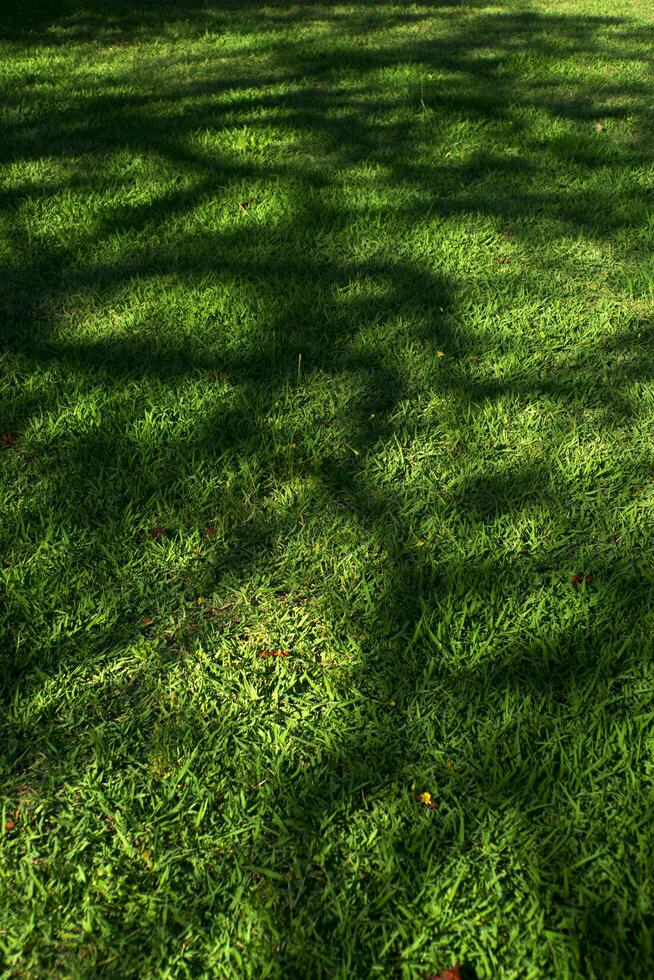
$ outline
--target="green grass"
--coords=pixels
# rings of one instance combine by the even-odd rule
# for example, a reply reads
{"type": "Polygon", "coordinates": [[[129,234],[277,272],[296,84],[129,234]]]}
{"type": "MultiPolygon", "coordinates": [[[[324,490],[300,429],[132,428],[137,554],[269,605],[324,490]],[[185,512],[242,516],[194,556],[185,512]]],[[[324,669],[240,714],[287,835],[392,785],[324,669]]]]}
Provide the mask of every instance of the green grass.
{"type": "Polygon", "coordinates": [[[654,12],[648,0],[450,0],[289,3],[6,0],[0,12],[0,431],[12,434],[0,454],[0,639],[0,974],[7,977],[423,978],[460,960],[481,978],[654,976],[654,70],[654,12]],[[437,809],[415,800],[430,791],[437,809]]]}

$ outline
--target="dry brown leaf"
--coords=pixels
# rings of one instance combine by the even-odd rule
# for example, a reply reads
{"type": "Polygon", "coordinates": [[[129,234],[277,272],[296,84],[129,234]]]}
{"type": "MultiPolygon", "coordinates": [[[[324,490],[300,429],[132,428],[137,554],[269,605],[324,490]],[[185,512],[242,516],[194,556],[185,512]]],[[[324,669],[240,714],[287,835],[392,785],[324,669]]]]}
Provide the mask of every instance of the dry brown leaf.
{"type": "Polygon", "coordinates": [[[245,199],[237,203],[237,210],[241,210],[245,211],[250,207],[261,202],[261,198],[251,198],[245,199]]]}

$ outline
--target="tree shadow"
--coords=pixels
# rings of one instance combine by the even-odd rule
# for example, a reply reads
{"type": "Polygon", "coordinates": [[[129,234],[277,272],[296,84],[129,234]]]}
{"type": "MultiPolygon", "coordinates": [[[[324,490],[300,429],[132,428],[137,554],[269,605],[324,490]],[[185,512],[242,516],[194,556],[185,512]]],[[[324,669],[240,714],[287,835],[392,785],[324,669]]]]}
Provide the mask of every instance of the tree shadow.
{"type": "MultiPolygon", "coordinates": [[[[553,479],[546,452],[542,464],[511,460],[445,487],[398,442],[409,407],[436,394],[460,421],[462,471],[478,443],[465,444],[485,411],[510,403],[519,415],[546,401],[567,417],[559,432],[573,442],[579,414],[595,412],[600,435],[610,442],[640,420],[633,387],[650,381],[649,312],[639,307],[649,187],[633,175],[652,163],[651,100],[643,80],[601,86],[545,71],[552,58],[639,64],[652,43],[652,34],[621,18],[495,13],[443,2],[405,9],[372,2],[353,12],[334,4],[143,6],[71,2],[3,10],[0,36],[14,46],[127,45],[154,37],[193,38],[238,22],[247,38],[269,24],[265,70],[253,75],[241,50],[181,75],[165,58],[134,77],[120,63],[102,91],[75,91],[55,112],[31,75],[18,82],[4,141],[4,164],[65,163],[69,176],[13,183],[3,191],[15,248],[3,267],[4,350],[11,370],[54,382],[20,387],[5,414],[18,438],[61,404],[61,376],[67,377],[73,407],[100,390],[120,400],[144,379],[182,402],[186,385],[225,375],[230,394],[207,401],[189,426],[149,441],[104,419],[91,426],[66,425],[29,467],[45,489],[25,515],[35,544],[43,539],[42,512],[56,514],[79,562],[122,565],[145,529],[124,514],[173,513],[187,489],[183,477],[251,467],[257,515],[245,521],[242,494],[222,501],[233,513],[225,539],[202,571],[190,568],[168,592],[122,590],[104,621],[94,622],[77,596],[76,625],[47,648],[20,643],[30,633],[28,609],[8,603],[3,699],[7,709],[80,661],[136,643],[135,606],[176,610],[197,586],[227,599],[235,583],[253,581],[297,531],[296,513],[262,508],[267,491],[292,476],[312,481],[310,507],[341,516],[380,560],[332,609],[319,591],[320,567],[306,558],[306,576],[344,649],[366,634],[332,698],[357,690],[356,711],[335,710],[321,750],[302,726],[292,768],[278,770],[249,810],[264,812],[240,844],[254,872],[250,904],[281,976],[371,974],[381,961],[399,974],[412,916],[426,897],[416,883],[438,874],[440,853],[484,854],[482,842],[502,827],[516,852],[538,827],[541,907],[569,928],[570,955],[583,975],[616,974],[626,947],[647,964],[646,913],[624,922],[590,865],[576,875],[583,848],[621,855],[630,875],[652,880],[639,840],[620,843],[590,798],[561,808],[561,788],[576,792],[566,748],[582,731],[589,747],[641,709],[631,679],[621,694],[626,663],[651,663],[652,610],[647,542],[624,539],[617,513],[615,541],[597,532],[592,506],[585,510],[565,473],[553,479]],[[618,241],[618,259],[633,270],[634,312],[600,343],[595,335],[539,359],[540,370],[498,355],[497,345],[467,325],[467,287],[436,246],[424,257],[414,251],[416,226],[479,219],[495,223],[488,250],[507,245],[489,276],[504,274],[537,309],[541,298],[528,253],[536,236],[545,245],[582,239],[588,249],[618,241]],[[103,203],[67,236],[33,238],[29,212],[60,192],[88,200],[102,196],[112,157],[153,159],[172,179],[150,198],[103,203]],[[304,374],[325,377],[335,397],[314,444],[301,445],[293,460],[276,446],[269,422],[288,393],[301,397],[304,374]],[[405,800],[390,844],[357,884],[350,867],[348,825],[376,821],[375,806],[389,794],[405,800]],[[357,909],[383,907],[393,889],[398,925],[382,956],[356,918],[334,905],[343,882],[359,897],[357,909]],[[174,315],[163,323],[167,281],[210,295],[206,315],[181,335],[174,315]],[[339,254],[339,232],[358,219],[368,221],[374,246],[339,254]],[[373,203],[333,203],[346,174],[379,191],[373,203]],[[96,335],[84,323],[114,307],[129,312],[129,329],[96,335]],[[410,786],[438,775],[439,813],[417,810],[410,786]],[[543,604],[543,582],[571,592],[569,618],[543,604]],[[287,207],[261,225],[256,208],[282,184],[287,207]],[[533,520],[541,538],[505,544],[508,523],[533,520]],[[229,217],[217,228],[189,220],[218,199],[229,217]],[[401,74],[417,64],[425,71],[422,84],[383,85],[384,72],[401,74]],[[615,718],[590,710],[598,688],[615,691],[615,718]],[[475,151],[459,157],[452,135],[480,133],[475,151]],[[314,43],[289,29],[319,22],[327,33],[314,43]],[[425,368],[418,378],[407,365],[406,352],[424,349],[425,368]],[[289,149],[264,152],[275,126],[285,133],[289,149]],[[577,168],[571,187],[554,183],[561,161],[577,168]],[[623,125],[625,138],[609,141],[594,123],[623,125]],[[433,532],[440,520],[460,537],[458,549],[433,532]],[[596,584],[573,589],[570,575],[593,570],[596,584]],[[393,255],[373,241],[379,226],[398,246],[393,255]],[[557,515],[566,531],[559,542],[543,538],[557,515]],[[397,465],[397,483],[381,485],[379,469],[397,465]],[[544,134],[534,114],[546,111],[557,134],[544,134]],[[225,314],[218,301],[228,287],[238,298],[225,314]],[[516,138],[508,145],[497,132],[510,121],[516,138]],[[438,37],[429,38],[434,11],[442,12],[438,37]],[[442,704],[442,724],[420,706],[442,704]],[[503,625],[503,608],[513,603],[514,627],[503,625]],[[375,330],[393,341],[380,351],[375,330]],[[130,309],[131,292],[146,310],[130,309]]],[[[179,717],[163,736],[149,708],[148,681],[107,691],[106,714],[88,719],[88,705],[72,705],[64,728],[45,709],[29,732],[8,724],[7,768],[13,779],[30,770],[45,741],[59,768],[92,765],[100,750],[91,734],[111,718],[125,736],[142,717],[173,754],[191,757],[200,740],[213,738],[207,718],[179,717]]],[[[192,921],[201,931],[230,911],[234,892],[198,902],[156,936],[169,947],[192,921]]],[[[283,662],[258,675],[264,717],[280,725],[272,693],[283,662]]],[[[629,490],[649,482],[651,461],[644,450],[616,504],[627,511],[629,490]]],[[[193,646],[180,632],[159,655],[192,657],[193,646]]],[[[209,621],[193,627],[206,641],[240,626],[209,621]]],[[[414,441],[429,437],[439,420],[415,413],[414,441]]],[[[297,671],[297,691],[318,671],[307,655],[297,671]]],[[[524,873],[517,856],[498,901],[519,881],[524,873]]],[[[199,528],[211,520],[215,500],[197,515],[199,528]]],[[[618,747],[605,768],[625,766],[618,747]]],[[[483,937],[471,946],[484,969],[483,937]]],[[[587,473],[589,499],[602,475],[587,473]]],[[[432,914],[435,930],[454,908],[432,914]]],[[[562,259],[551,275],[570,273],[562,259]]]]}

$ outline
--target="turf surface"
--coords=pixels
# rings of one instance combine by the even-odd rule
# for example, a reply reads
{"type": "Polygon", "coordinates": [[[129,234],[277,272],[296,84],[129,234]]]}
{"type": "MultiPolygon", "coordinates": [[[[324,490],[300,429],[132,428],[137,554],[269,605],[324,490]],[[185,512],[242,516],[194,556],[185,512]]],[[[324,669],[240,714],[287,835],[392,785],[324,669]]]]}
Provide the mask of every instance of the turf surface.
{"type": "Polygon", "coordinates": [[[654,974],[654,539],[654,266],[654,13],[648,0],[531,0],[263,4],[6,0],[0,11],[0,429],[1,681],[0,970],[6,977],[426,977],[460,960],[481,978],[644,977],[654,974]]]}

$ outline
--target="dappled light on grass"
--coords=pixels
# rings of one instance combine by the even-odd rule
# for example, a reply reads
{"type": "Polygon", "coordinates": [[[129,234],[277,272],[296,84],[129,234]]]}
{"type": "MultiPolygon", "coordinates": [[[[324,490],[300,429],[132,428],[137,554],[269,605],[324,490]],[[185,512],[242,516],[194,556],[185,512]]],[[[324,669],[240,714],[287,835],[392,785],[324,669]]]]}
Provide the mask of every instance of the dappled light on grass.
{"type": "Polygon", "coordinates": [[[0,917],[1,955],[8,970],[67,976],[87,972],[235,976],[428,976],[436,963],[470,963],[480,976],[614,976],[628,958],[643,975],[651,972],[652,468],[651,200],[651,16],[646,7],[542,2],[533,11],[468,3],[136,4],[55,1],[0,13],[4,83],[0,247],[2,441],[2,786],[6,798],[0,882],[12,894],[11,919],[0,917]]]}

